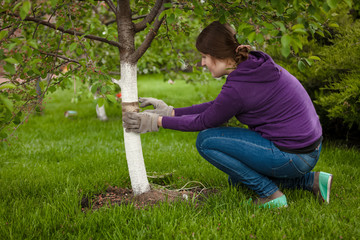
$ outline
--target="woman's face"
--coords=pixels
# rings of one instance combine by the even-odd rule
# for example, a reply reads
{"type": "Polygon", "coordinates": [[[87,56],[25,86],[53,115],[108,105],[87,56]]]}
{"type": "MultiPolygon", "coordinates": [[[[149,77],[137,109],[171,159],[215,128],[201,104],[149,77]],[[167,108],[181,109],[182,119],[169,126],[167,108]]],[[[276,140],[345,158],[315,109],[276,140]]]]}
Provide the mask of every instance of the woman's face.
{"type": "Polygon", "coordinates": [[[229,59],[221,59],[215,58],[209,55],[210,54],[205,54],[201,53],[202,57],[201,64],[204,68],[206,66],[211,73],[214,78],[218,78],[222,76],[227,75],[232,71],[234,70],[233,68],[233,64],[230,63],[229,59]]]}

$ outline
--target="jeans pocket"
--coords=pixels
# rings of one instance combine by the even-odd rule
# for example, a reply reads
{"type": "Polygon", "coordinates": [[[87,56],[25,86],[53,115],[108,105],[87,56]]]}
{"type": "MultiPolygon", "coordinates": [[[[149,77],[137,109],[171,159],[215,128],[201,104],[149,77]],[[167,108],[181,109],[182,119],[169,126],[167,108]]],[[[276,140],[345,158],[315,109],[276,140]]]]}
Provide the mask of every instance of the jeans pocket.
{"type": "Polygon", "coordinates": [[[280,178],[293,178],[301,176],[305,174],[307,172],[303,172],[301,169],[300,170],[296,164],[295,164],[293,159],[290,159],[289,161],[282,165],[276,168],[273,168],[272,171],[273,177],[280,178]]]}
{"type": "MultiPolygon", "coordinates": [[[[306,154],[307,156],[313,158],[314,159],[318,159],[320,154],[320,150],[318,149],[317,149],[312,152],[308,154],[306,154]]],[[[301,154],[299,155],[303,155],[305,154],[301,154]]]]}
{"type": "Polygon", "coordinates": [[[319,158],[320,152],[316,150],[316,151],[313,152],[308,154],[296,154],[296,156],[298,156],[293,158],[295,164],[299,170],[305,173],[306,173],[312,170],[315,166],[319,158]]]}

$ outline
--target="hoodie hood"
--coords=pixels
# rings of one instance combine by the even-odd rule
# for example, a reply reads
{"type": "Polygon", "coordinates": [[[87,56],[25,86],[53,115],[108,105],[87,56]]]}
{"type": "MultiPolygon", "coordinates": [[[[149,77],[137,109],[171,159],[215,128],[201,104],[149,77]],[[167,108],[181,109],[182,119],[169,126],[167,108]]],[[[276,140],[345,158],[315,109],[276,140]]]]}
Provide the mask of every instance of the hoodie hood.
{"type": "Polygon", "coordinates": [[[260,51],[251,51],[247,60],[239,64],[236,69],[229,74],[227,79],[231,81],[252,82],[260,83],[263,82],[270,82],[278,80],[280,76],[280,71],[279,67],[273,60],[269,55],[260,51]]]}

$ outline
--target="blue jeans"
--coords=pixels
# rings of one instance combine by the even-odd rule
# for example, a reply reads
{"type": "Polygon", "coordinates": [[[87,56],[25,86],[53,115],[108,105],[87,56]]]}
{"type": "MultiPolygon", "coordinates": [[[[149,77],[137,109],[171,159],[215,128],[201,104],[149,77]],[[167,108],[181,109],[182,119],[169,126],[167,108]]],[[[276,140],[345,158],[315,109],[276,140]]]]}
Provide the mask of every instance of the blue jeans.
{"type": "Polygon", "coordinates": [[[253,131],[247,129],[230,127],[220,127],[205,130],[199,133],[196,143],[197,149],[202,157],[219,169],[229,175],[229,183],[235,185],[239,183],[243,183],[249,188],[255,191],[262,198],[270,196],[278,190],[278,186],[285,188],[312,190],[314,179],[314,172],[310,172],[314,167],[318,161],[321,150],[321,143],[313,152],[305,154],[296,154],[284,152],[278,149],[271,141],[264,138],[259,134],[253,131]]]}

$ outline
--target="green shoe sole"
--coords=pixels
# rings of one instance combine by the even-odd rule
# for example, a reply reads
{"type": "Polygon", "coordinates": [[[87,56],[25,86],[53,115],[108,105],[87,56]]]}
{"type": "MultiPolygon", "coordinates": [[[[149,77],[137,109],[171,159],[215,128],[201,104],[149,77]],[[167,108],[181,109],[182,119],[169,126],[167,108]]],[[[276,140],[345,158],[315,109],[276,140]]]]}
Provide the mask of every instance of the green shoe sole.
{"type": "Polygon", "coordinates": [[[286,196],[284,195],[282,195],[282,196],[268,202],[263,204],[259,205],[259,208],[265,208],[270,209],[277,208],[288,207],[287,202],[286,196]]]}
{"type": "Polygon", "coordinates": [[[328,203],[330,202],[330,195],[332,183],[333,177],[333,175],[328,173],[322,172],[320,172],[319,175],[319,186],[320,196],[322,201],[328,203]]]}

